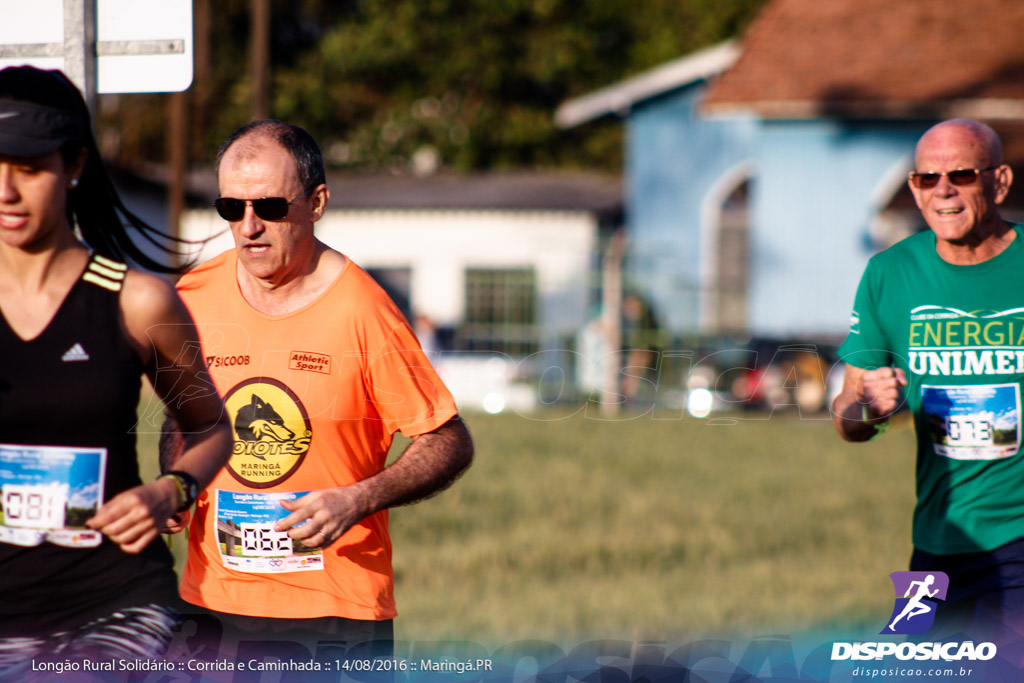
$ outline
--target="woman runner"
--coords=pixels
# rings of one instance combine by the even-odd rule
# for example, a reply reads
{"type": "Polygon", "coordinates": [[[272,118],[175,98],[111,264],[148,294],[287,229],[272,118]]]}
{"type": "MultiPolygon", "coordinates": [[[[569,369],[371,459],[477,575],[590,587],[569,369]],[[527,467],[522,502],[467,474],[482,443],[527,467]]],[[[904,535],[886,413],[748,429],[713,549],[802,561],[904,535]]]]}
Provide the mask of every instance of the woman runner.
{"type": "Polygon", "coordinates": [[[125,266],[127,259],[153,270],[174,271],[140,249],[129,236],[125,221],[161,250],[174,251],[160,234],[125,209],[100,160],[84,99],[62,73],[15,66],[0,71],[0,523],[0,680],[18,678],[50,661],[155,658],[165,651],[176,623],[177,584],[170,552],[158,536],[172,516],[186,509],[228,458],[231,439],[220,400],[206,376],[193,323],[170,282],[125,266]],[[147,484],[140,481],[135,450],[136,408],[143,374],[186,433],[185,453],[172,471],[147,484]]]}

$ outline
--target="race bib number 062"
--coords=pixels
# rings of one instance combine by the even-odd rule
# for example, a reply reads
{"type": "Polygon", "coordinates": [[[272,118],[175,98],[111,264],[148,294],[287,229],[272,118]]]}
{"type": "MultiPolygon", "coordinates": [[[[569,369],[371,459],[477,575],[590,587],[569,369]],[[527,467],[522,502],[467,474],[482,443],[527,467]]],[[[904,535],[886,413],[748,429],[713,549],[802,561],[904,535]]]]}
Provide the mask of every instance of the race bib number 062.
{"type": "Polygon", "coordinates": [[[233,570],[251,573],[280,573],[323,569],[323,552],[318,548],[307,548],[299,541],[294,541],[286,532],[273,530],[276,522],[289,514],[281,505],[281,500],[294,500],[306,494],[302,492],[280,493],[238,492],[216,490],[215,495],[215,521],[219,546],[223,565],[233,570]]]}

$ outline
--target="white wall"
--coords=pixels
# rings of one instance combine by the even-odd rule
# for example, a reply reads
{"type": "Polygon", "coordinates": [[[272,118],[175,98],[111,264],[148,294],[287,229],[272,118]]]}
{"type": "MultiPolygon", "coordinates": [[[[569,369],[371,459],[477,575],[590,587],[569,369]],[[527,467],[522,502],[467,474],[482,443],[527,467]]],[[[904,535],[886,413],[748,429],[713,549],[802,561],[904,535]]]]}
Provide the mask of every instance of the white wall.
{"type": "MultiPolygon", "coordinates": [[[[595,216],[585,212],[557,211],[367,211],[329,210],[316,227],[317,237],[364,267],[411,267],[411,305],[416,314],[425,314],[440,325],[456,325],[463,317],[465,268],[536,268],[541,324],[559,334],[571,334],[585,321],[589,268],[597,248],[598,230],[595,216]]],[[[182,237],[202,240],[227,226],[212,210],[192,210],[182,217],[182,237]]],[[[225,234],[205,245],[201,261],[232,246],[230,234],[225,234]]]]}

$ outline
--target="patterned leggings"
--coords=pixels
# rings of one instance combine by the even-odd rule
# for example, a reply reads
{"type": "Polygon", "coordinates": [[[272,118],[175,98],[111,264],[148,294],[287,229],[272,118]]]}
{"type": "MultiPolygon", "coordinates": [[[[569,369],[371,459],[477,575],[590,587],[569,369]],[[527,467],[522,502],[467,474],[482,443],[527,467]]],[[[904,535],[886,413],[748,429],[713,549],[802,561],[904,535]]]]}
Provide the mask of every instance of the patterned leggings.
{"type": "Polygon", "coordinates": [[[65,675],[56,674],[50,663],[79,662],[87,659],[94,662],[121,659],[134,660],[153,659],[162,656],[166,651],[179,620],[175,612],[168,608],[153,604],[142,607],[124,609],[75,629],[56,633],[46,638],[21,637],[0,639],[0,682],[12,681],[73,680],[65,675]]]}

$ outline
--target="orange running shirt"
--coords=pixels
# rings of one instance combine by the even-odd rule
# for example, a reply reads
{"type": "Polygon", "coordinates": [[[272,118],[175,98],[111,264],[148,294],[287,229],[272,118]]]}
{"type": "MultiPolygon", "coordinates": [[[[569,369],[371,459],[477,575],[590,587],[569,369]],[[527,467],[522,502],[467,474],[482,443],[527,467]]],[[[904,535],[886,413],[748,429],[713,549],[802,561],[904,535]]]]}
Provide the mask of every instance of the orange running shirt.
{"type": "Polygon", "coordinates": [[[367,620],[391,619],[396,615],[387,510],[362,520],[326,550],[310,549],[271,529],[274,522],[288,514],[278,501],[315,490],[351,484],[381,472],[395,431],[411,437],[434,430],[456,415],[455,403],[426,358],[404,317],[371,277],[349,260],[335,282],[315,301],[290,315],[264,316],[244,301],[236,281],[236,255],[232,249],[204,263],[183,277],[177,286],[198,327],[203,355],[225,402],[235,437],[232,459],[199,498],[190,529],[189,552],[180,590],[184,600],[218,611],[251,616],[294,618],[333,616],[367,620]]]}

